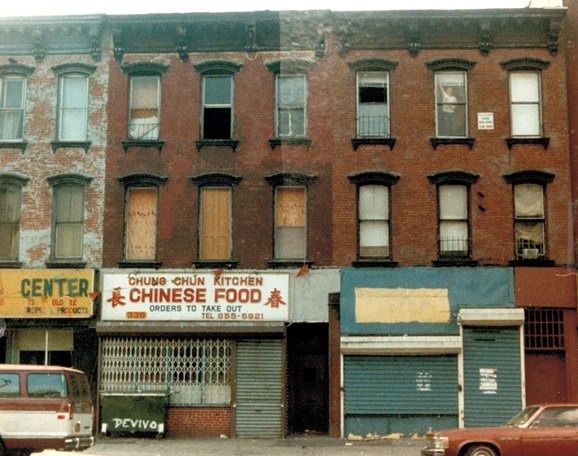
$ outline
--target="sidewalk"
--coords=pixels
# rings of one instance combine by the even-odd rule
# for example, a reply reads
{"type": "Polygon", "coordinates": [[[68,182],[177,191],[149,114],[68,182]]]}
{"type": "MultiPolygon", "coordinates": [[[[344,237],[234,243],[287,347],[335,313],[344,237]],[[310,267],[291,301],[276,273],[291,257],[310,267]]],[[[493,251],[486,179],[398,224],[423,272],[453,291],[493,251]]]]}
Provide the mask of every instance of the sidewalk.
{"type": "Polygon", "coordinates": [[[75,453],[48,451],[39,454],[46,456],[61,456],[67,454],[105,456],[272,456],[336,456],[345,455],[384,456],[419,456],[423,443],[423,439],[381,439],[357,441],[352,441],[322,436],[301,436],[282,439],[240,439],[218,438],[174,438],[104,437],[98,438],[95,446],[81,453],[75,453]]]}

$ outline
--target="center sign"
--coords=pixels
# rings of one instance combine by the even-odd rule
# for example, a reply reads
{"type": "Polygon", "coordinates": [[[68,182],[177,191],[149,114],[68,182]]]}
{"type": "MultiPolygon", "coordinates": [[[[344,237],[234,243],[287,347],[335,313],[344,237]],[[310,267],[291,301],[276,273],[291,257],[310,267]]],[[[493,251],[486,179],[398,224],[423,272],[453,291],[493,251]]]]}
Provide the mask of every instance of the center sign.
{"type": "Polygon", "coordinates": [[[103,279],[102,306],[102,321],[130,320],[170,321],[287,321],[289,302],[289,274],[233,273],[133,273],[126,274],[104,274],[103,279]]]}

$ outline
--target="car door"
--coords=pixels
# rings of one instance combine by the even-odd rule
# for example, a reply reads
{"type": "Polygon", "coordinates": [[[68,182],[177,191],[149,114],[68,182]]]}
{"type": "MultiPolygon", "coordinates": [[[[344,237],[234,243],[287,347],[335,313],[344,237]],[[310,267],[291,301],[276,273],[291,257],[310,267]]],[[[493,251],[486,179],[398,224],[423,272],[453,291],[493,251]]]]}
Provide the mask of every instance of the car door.
{"type": "Polygon", "coordinates": [[[522,443],[523,456],[574,456],[578,455],[578,407],[549,407],[545,409],[529,428],[523,430],[521,435],[522,443]]]}

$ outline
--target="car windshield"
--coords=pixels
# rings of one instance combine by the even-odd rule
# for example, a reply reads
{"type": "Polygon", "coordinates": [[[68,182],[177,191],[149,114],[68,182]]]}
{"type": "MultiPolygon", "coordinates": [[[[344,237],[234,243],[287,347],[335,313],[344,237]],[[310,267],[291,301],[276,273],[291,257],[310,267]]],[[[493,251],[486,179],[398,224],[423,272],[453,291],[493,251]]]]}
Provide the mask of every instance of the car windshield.
{"type": "Polygon", "coordinates": [[[506,423],[506,426],[515,426],[517,427],[525,425],[529,420],[537,411],[540,407],[527,407],[519,413],[506,423]]]}

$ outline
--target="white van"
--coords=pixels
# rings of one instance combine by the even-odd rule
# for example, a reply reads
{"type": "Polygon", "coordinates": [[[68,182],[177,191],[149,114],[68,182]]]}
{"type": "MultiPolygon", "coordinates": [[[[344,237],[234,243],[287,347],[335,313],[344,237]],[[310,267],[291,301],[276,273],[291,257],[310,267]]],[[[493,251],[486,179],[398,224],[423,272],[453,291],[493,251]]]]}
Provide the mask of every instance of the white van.
{"type": "Polygon", "coordinates": [[[65,367],[51,366],[0,364],[0,455],[9,454],[17,450],[19,454],[29,455],[33,452],[42,451],[46,449],[67,450],[81,450],[91,447],[94,443],[94,409],[87,377],[82,371],[65,367]]]}

